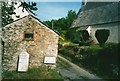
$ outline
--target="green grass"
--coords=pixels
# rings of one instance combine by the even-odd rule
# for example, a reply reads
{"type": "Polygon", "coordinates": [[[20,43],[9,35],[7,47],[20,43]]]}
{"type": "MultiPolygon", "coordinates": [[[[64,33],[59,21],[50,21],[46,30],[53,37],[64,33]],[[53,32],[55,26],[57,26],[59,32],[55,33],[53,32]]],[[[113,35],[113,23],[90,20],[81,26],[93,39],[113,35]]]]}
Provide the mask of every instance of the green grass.
{"type": "MultiPolygon", "coordinates": [[[[120,47],[120,45],[118,44],[106,44],[102,47],[101,47],[97,44],[94,45],[88,46],[64,46],[59,48],[59,54],[66,58],[67,59],[80,66],[81,67],[86,69],[91,73],[95,74],[100,77],[106,79],[113,79],[120,78],[117,74],[118,73],[115,73],[112,71],[117,70],[118,67],[120,70],[120,66],[118,65],[119,59],[118,50],[120,47]],[[80,50],[78,53],[79,48],[80,50]]],[[[118,74],[120,74],[119,72],[118,74]]]]}
{"type": "Polygon", "coordinates": [[[61,77],[59,73],[57,71],[44,66],[42,67],[29,69],[27,72],[22,72],[12,71],[4,72],[3,75],[3,79],[61,79],[61,77]]]}

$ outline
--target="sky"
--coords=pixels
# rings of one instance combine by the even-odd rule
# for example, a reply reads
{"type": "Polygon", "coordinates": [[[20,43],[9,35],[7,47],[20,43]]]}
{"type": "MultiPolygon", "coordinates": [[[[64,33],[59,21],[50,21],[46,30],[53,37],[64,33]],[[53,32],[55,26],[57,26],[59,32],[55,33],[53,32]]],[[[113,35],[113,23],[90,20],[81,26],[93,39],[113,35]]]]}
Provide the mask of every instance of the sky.
{"type": "MultiPolygon", "coordinates": [[[[37,6],[38,10],[36,11],[35,12],[37,16],[36,17],[42,21],[52,20],[53,19],[58,19],[64,17],[66,17],[69,10],[77,11],[75,12],[78,13],[78,12],[81,7],[81,2],[84,1],[94,1],[92,2],[99,1],[104,1],[102,2],[107,1],[114,1],[112,0],[24,0],[27,1],[32,1],[37,3],[37,6]]],[[[28,14],[26,10],[23,14],[22,9],[23,8],[19,8],[15,7],[18,8],[14,11],[19,15],[21,16],[19,17],[25,17],[23,16],[28,15],[28,14]]],[[[17,18],[13,17],[15,21],[17,18]]],[[[120,1],[118,0],[113,0],[116,1],[120,1]]]]}
{"type": "MultiPolygon", "coordinates": [[[[42,21],[46,21],[54,19],[58,19],[64,17],[66,17],[68,13],[69,10],[72,10],[76,12],[77,14],[80,9],[81,7],[81,1],[77,2],[78,1],[74,2],[70,1],[72,2],[69,2],[65,1],[67,2],[56,2],[58,1],[54,2],[50,1],[52,2],[48,1],[50,2],[40,1],[39,2],[34,0],[35,3],[36,1],[38,10],[33,12],[35,13],[37,18],[42,21]]],[[[21,18],[29,14],[25,9],[23,13],[22,11],[22,7],[18,7],[20,8],[17,7],[21,4],[20,3],[19,1],[18,4],[14,7],[16,7],[16,10],[15,11],[17,15],[20,15],[20,19],[21,18]]],[[[15,17],[15,15],[13,15],[13,19],[15,20],[19,19],[15,17]]]]}
{"type": "Polygon", "coordinates": [[[36,17],[42,21],[45,21],[54,19],[58,19],[64,17],[66,17],[69,10],[77,11],[76,12],[77,14],[81,6],[81,2],[37,2],[37,6],[38,10],[36,11],[35,12],[37,16],[36,17]]]}

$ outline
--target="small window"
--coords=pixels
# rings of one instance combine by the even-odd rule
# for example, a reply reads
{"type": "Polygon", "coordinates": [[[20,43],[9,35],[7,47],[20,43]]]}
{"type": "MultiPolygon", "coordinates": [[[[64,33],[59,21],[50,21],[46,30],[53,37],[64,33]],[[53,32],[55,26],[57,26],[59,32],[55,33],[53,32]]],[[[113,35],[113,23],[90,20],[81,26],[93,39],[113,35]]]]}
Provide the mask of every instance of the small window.
{"type": "Polygon", "coordinates": [[[32,33],[25,33],[24,35],[24,39],[27,40],[33,40],[34,38],[34,34],[32,33]]]}

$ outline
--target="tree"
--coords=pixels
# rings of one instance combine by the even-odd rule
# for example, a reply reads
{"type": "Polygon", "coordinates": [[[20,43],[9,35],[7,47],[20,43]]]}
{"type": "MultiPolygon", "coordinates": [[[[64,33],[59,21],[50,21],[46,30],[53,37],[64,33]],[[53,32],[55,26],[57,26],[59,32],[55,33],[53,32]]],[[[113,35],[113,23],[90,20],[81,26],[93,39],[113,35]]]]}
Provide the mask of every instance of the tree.
{"type": "Polygon", "coordinates": [[[64,19],[64,17],[57,20],[54,20],[54,19],[50,21],[44,21],[44,25],[45,24],[52,29],[59,32],[60,34],[64,34],[64,36],[69,29],[73,21],[76,17],[77,15],[75,11],[69,10],[67,15],[64,19]],[[52,26],[53,26],[53,27],[52,28],[52,26]]]}
{"type": "Polygon", "coordinates": [[[27,2],[29,3],[25,2],[21,2],[20,6],[18,6],[24,8],[22,10],[24,13],[24,9],[25,10],[35,15],[35,13],[33,13],[33,10],[37,11],[35,10],[37,10],[36,3],[34,2],[27,2]]]}
{"type": "Polygon", "coordinates": [[[73,21],[77,16],[76,12],[72,10],[69,10],[66,18],[68,29],[70,27],[73,21]]]}
{"type": "Polygon", "coordinates": [[[73,21],[77,16],[76,12],[72,10],[69,10],[66,17],[61,18],[57,20],[54,20],[54,19],[50,21],[44,21],[43,23],[48,26],[48,27],[52,29],[64,38],[64,36],[67,40],[74,41],[80,40],[80,35],[78,31],[77,33],[75,30],[70,29],[70,27],[73,21]],[[79,36],[79,37],[75,37],[78,36],[79,36]]]}
{"type": "MultiPolygon", "coordinates": [[[[12,17],[12,15],[16,15],[16,17],[20,17],[17,15],[16,14],[14,11],[15,9],[15,5],[18,3],[14,2],[9,2],[9,4],[6,0],[6,2],[1,2],[1,11],[2,21],[2,25],[3,27],[8,24],[14,21],[12,17]]],[[[30,12],[35,15],[32,11],[35,10],[37,10],[36,3],[32,2],[26,3],[28,2],[21,2],[20,6],[18,6],[23,8],[22,12],[23,10],[23,13],[25,9],[29,12],[30,12]]]]}
{"type": "Polygon", "coordinates": [[[76,43],[80,43],[78,42],[83,40],[82,39],[81,32],[80,31],[76,31],[76,29],[69,29],[66,33],[65,37],[67,38],[65,39],[71,40],[69,41],[76,43]]]}
{"type": "Polygon", "coordinates": [[[8,2],[1,2],[1,9],[2,21],[2,25],[3,27],[9,23],[13,22],[12,15],[15,14],[13,15],[17,14],[14,12],[15,8],[14,6],[15,4],[13,1],[10,5],[8,2]]]}

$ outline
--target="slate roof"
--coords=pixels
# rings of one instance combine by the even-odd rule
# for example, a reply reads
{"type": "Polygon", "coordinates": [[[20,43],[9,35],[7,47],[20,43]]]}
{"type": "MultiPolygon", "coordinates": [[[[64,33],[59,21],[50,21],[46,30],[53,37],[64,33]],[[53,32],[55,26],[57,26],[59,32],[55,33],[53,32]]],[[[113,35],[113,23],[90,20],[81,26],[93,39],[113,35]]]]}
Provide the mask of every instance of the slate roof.
{"type": "Polygon", "coordinates": [[[82,7],[79,12],[78,15],[78,16],[73,22],[71,26],[71,28],[80,27],[91,26],[89,25],[104,24],[109,23],[120,22],[120,11],[119,13],[120,9],[120,2],[88,2],[86,5],[82,6],[82,7]]]}

